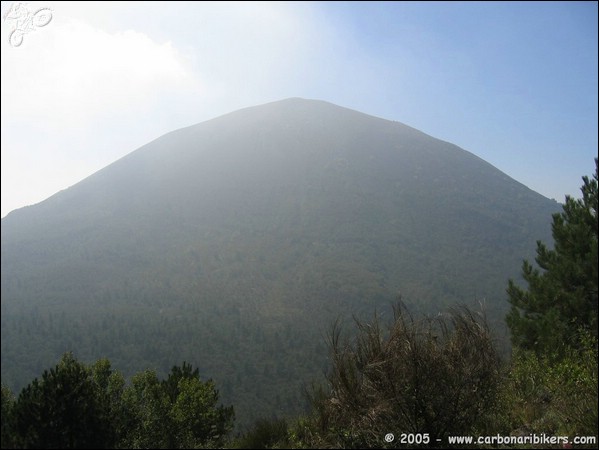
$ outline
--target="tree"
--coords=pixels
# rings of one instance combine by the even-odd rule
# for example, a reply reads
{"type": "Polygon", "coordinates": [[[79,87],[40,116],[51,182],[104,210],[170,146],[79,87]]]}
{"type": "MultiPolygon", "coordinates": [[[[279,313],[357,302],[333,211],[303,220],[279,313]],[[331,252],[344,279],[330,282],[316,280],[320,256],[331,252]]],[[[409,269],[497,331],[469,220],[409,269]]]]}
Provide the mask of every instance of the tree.
{"type": "Polygon", "coordinates": [[[528,285],[527,289],[519,287],[513,280],[509,280],[508,293],[511,309],[505,319],[511,331],[513,344],[523,349],[533,350],[539,354],[550,352],[560,353],[568,346],[576,348],[580,346],[580,332],[589,333],[597,339],[598,283],[598,224],[597,220],[598,192],[598,164],[595,158],[596,169],[593,178],[583,176],[582,199],[577,199],[567,196],[562,212],[553,215],[552,230],[555,248],[551,249],[538,240],[536,261],[541,271],[525,260],[522,267],[523,277],[528,285]]]}
{"type": "Polygon", "coordinates": [[[219,394],[213,381],[209,380],[205,382],[201,381],[198,368],[194,369],[190,364],[183,362],[183,366],[173,366],[166,380],[162,380],[162,385],[171,402],[170,419],[173,425],[174,440],[180,448],[203,446],[207,444],[218,445],[222,444],[224,437],[233,428],[234,412],[233,407],[218,406],[219,394]]]}
{"type": "Polygon", "coordinates": [[[36,379],[22,390],[12,410],[16,446],[27,448],[104,448],[112,446],[110,417],[106,413],[98,394],[98,388],[91,376],[91,370],[76,360],[71,353],[66,353],[55,368],[45,371],[40,380],[36,379]]]}
{"type": "Polygon", "coordinates": [[[219,394],[212,381],[202,382],[198,377],[193,378],[183,378],[178,383],[179,393],[170,411],[170,416],[175,426],[177,442],[180,448],[190,448],[203,447],[207,444],[222,445],[226,434],[232,429],[234,413],[232,407],[217,406],[219,394]]]}
{"type": "Polygon", "coordinates": [[[162,380],[162,384],[172,404],[175,403],[180,392],[179,383],[182,379],[189,379],[200,378],[199,369],[193,369],[192,365],[184,361],[181,367],[174,365],[166,380],[162,380]]]}
{"type": "Polygon", "coordinates": [[[172,427],[169,416],[170,401],[154,370],[145,370],[132,377],[131,385],[126,388],[123,395],[123,400],[127,419],[126,434],[121,445],[126,448],[175,448],[175,444],[170,438],[172,427]]]}
{"type": "Polygon", "coordinates": [[[226,435],[232,428],[234,414],[233,407],[217,406],[219,396],[213,381],[201,382],[198,371],[185,362],[182,367],[174,366],[167,380],[159,380],[154,371],[146,370],[133,376],[130,386],[125,387],[124,377],[118,372],[112,370],[108,359],[100,359],[89,367],[77,361],[71,353],[66,353],[55,368],[45,371],[40,379],[36,379],[22,390],[16,402],[7,386],[2,386],[2,448],[16,447],[21,448],[195,448],[222,444],[226,435]]]}
{"type": "Polygon", "coordinates": [[[234,416],[233,407],[218,406],[219,393],[211,379],[205,382],[200,379],[199,370],[184,362],[182,367],[174,366],[166,380],[160,381],[153,370],[147,370],[134,376],[131,385],[124,390],[123,398],[128,419],[127,434],[122,446],[137,448],[194,448],[222,444],[226,435],[232,428],[234,416]]]}
{"type": "Polygon", "coordinates": [[[102,417],[102,420],[110,424],[106,432],[106,442],[108,446],[117,445],[127,433],[127,417],[122,398],[124,391],[125,381],[123,375],[119,372],[112,369],[110,361],[104,358],[97,361],[90,366],[90,376],[94,383],[97,390],[99,409],[99,413],[102,417]]]}

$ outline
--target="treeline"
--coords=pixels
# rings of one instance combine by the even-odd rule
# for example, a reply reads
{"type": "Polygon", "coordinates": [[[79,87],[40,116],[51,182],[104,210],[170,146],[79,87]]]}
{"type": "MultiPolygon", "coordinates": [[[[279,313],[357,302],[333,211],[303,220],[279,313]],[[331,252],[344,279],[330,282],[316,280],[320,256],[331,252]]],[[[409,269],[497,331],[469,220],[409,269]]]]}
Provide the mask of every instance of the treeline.
{"type": "Polygon", "coordinates": [[[136,374],[128,385],[107,359],[86,367],[69,354],[64,355],[58,365],[25,387],[15,400],[8,388],[2,387],[2,447],[37,448],[194,448],[217,447],[254,448],[447,448],[449,435],[511,436],[516,439],[515,447],[548,448],[544,442],[539,445],[527,441],[532,435],[596,437],[580,447],[596,448],[598,425],[598,306],[598,234],[597,209],[598,174],[597,159],[594,178],[583,177],[582,199],[567,198],[562,212],[553,216],[554,249],[538,242],[536,268],[526,260],[523,265],[524,287],[510,281],[507,291],[511,309],[506,320],[512,335],[513,351],[511,361],[502,361],[484,316],[465,307],[431,318],[416,318],[400,305],[395,308],[393,317],[386,325],[378,316],[369,322],[356,319],[356,332],[347,337],[336,323],[328,334],[329,368],[325,383],[308,390],[309,410],[298,419],[264,418],[238,436],[232,436],[234,408],[219,405],[219,395],[213,382],[200,380],[199,371],[186,364],[173,367],[168,377],[160,381],[153,370],[136,374]]]}
{"type": "Polygon", "coordinates": [[[186,363],[173,367],[167,378],[161,380],[150,370],[136,374],[129,385],[105,358],[87,366],[77,361],[72,354],[65,354],[58,365],[30,383],[15,399],[8,388],[2,386],[2,448],[387,448],[447,448],[448,436],[455,435],[527,437],[532,434],[562,436],[597,436],[597,339],[587,332],[578,332],[578,347],[542,356],[520,348],[509,365],[501,361],[484,316],[463,307],[434,318],[416,319],[400,304],[387,327],[377,317],[371,322],[356,321],[357,333],[350,338],[335,324],[328,336],[331,368],[325,385],[316,385],[308,390],[310,410],[296,419],[263,418],[240,434],[232,435],[234,415],[233,407],[219,405],[219,394],[213,382],[200,380],[198,371],[186,363]],[[389,443],[384,437],[395,432],[395,439],[389,443]],[[401,434],[409,437],[401,443],[401,434]]]}

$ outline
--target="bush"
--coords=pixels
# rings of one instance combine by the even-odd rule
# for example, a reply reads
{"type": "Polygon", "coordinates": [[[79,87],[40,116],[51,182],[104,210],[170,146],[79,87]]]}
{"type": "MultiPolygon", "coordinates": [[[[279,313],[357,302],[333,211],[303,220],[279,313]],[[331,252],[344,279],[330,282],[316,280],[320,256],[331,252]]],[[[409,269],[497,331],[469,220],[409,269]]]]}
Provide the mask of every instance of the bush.
{"type": "Polygon", "coordinates": [[[286,420],[282,419],[260,419],[254,424],[252,428],[238,439],[235,444],[235,448],[248,449],[288,448],[290,445],[288,441],[288,426],[286,420]]]}
{"type": "Polygon", "coordinates": [[[340,327],[335,323],[329,337],[332,367],[328,377],[328,389],[314,390],[312,400],[315,425],[321,442],[317,445],[350,448],[383,447],[397,444],[387,444],[383,438],[388,432],[420,434],[429,434],[430,442],[413,443],[419,448],[445,443],[447,435],[476,433],[483,434],[493,422],[493,415],[500,385],[500,362],[484,318],[464,308],[455,309],[448,315],[417,321],[400,306],[394,309],[393,322],[384,333],[377,318],[371,323],[357,322],[357,336],[353,342],[341,338],[340,327]]]}
{"type": "Polygon", "coordinates": [[[515,351],[508,383],[504,393],[505,403],[511,405],[510,418],[512,429],[524,429],[531,433],[543,433],[572,436],[589,436],[596,435],[598,427],[598,412],[597,341],[587,333],[583,333],[581,349],[570,349],[565,353],[561,353],[559,359],[553,354],[538,356],[532,351],[519,349],[515,351]]]}

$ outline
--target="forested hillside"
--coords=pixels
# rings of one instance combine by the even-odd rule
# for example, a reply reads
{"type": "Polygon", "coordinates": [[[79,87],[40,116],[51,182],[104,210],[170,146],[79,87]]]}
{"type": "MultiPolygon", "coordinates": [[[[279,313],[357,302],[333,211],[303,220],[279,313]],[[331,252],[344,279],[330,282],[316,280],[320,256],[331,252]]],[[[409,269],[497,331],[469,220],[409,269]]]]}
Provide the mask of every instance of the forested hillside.
{"type": "Polygon", "coordinates": [[[404,125],[318,101],[290,99],[239,111],[165,135],[40,204],[14,211],[1,221],[2,382],[16,392],[69,351],[86,364],[106,357],[127,377],[150,367],[163,377],[179,361],[190,361],[203,377],[215,380],[225,404],[235,404],[238,424],[247,424],[261,416],[298,414],[307,408],[301,387],[321,378],[328,365],[323,336],[332,320],[371,317],[374,309],[389,316],[399,294],[413,313],[438,313],[457,303],[484,305],[493,333],[507,344],[505,287],[509,278],[519,279],[520,259],[533,257],[537,238],[551,243],[550,217],[561,205],[534,192],[467,151],[404,125]]]}

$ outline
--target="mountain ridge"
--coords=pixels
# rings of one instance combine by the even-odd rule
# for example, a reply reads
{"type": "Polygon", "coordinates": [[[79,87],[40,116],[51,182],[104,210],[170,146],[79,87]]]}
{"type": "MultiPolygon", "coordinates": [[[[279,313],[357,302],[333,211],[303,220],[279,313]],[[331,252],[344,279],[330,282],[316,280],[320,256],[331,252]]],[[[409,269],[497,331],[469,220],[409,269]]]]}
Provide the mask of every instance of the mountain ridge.
{"type": "MultiPolygon", "coordinates": [[[[57,196],[64,195],[64,193],[110,169],[116,164],[120,164],[137,154],[144,151],[147,147],[156,144],[164,139],[168,139],[183,133],[190,133],[192,134],[208,124],[230,119],[239,116],[246,117],[248,113],[266,108],[285,106],[296,106],[301,104],[303,106],[325,106],[332,111],[345,113],[358,116],[372,120],[379,120],[398,125],[410,132],[446,144],[475,158],[494,169],[500,171],[496,167],[486,161],[475,154],[451,143],[434,137],[401,122],[387,119],[357,111],[322,100],[306,99],[298,97],[291,97],[281,100],[267,103],[255,106],[250,106],[192,125],[180,128],[167,133],[153,140],[102,168],[75,184],[56,193],[44,200],[35,204],[22,207],[9,212],[5,218],[12,216],[18,211],[27,210],[32,207],[39,205],[57,196]]],[[[526,185],[504,174],[512,180],[529,189],[526,185]]]]}

